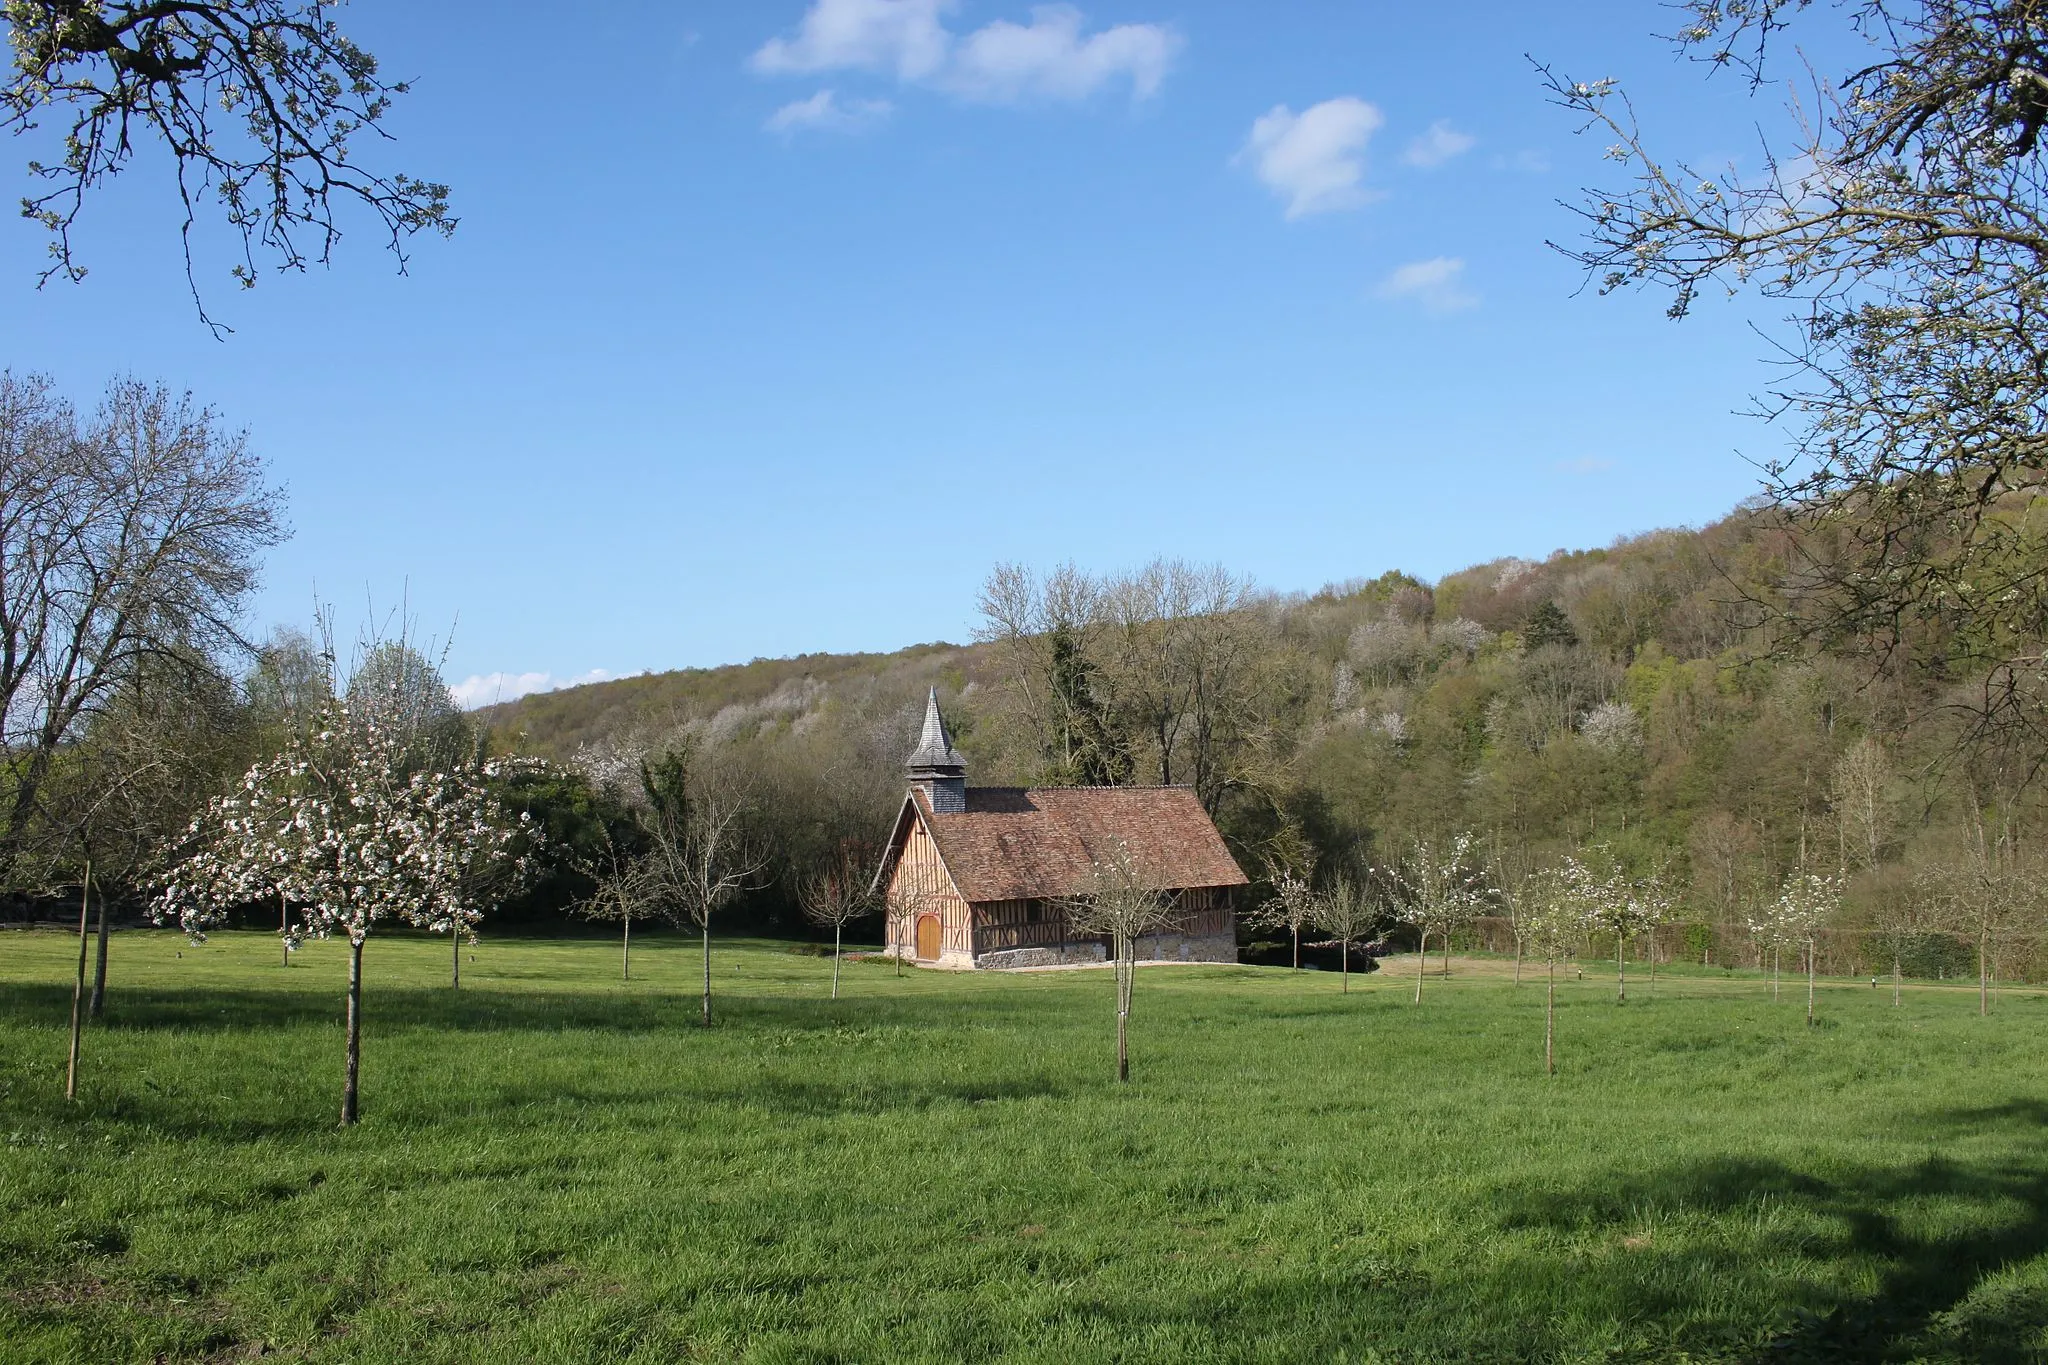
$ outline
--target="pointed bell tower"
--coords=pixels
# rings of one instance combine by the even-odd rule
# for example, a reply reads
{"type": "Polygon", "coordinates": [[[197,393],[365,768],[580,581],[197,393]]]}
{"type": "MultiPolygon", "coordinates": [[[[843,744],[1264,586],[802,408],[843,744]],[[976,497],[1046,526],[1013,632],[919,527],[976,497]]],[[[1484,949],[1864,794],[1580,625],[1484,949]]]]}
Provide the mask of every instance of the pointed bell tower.
{"type": "Polygon", "coordinates": [[[936,813],[957,813],[966,811],[966,767],[964,759],[953,747],[939,707],[934,686],[930,692],[918,745],[906,762],[906,775],[912,789],[922,791],[930,809],[936,813]]]}

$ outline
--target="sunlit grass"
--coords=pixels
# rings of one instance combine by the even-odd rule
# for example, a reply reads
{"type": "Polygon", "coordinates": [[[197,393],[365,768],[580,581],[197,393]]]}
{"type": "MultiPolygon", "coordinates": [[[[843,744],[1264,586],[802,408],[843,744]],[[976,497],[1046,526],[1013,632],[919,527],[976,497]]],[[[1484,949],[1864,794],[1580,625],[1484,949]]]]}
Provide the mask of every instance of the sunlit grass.
{"type": "Polygon", "coordinates": [[[1804,978],[1787,977],[1777,1003],[1754,974],[1696,969],[1631,976],[1629,1005],[1614,1005],[1611,963],[1560,985],[1560,1075],[1541,1075],[1541,971],[1517,991],[1501,963],[1457,963],[1412,1006],[1412,958],[1363,978],[1256,968],[1147,968],[1136,989],[1131,1087],[1112,1082],[1111,980],[1102,972],[972,976],[849,964],[840,1001],[826,999],[831,963],[760,943],[718,945],[716,1029],[697,1028],[695,943],[649,935],[621,984],[615,944],[486,941],[449,991],[445,942],[374,940],[366,956],[364,1125],[338,1132],[344,949],[316,943],[285,970],[270,936],[119,935],[107,1019],[87,1035],[81,1103],[61,1099],[72,945],[56,934],[0,934],[0,1359],[91,1361],[227,1358],[257,1349],[316,1360],[1160,1360],[1865,1359],[2032,1360],[2048,1350],[2048,1002],[2011,990],[1980,1020],[1973,989],[1916,988],[1899,1011],[1866,981],[1825,985],[1818,1029],[1804,1026],[1804,978]]]}

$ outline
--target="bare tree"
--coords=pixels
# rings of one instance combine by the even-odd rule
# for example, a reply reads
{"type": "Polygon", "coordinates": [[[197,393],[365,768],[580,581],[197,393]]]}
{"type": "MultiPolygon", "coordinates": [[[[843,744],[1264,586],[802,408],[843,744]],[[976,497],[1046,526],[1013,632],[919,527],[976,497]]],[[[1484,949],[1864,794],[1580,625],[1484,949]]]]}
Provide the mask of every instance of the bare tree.
{"type": "Polygon", "coordinates": [[[576,857],[573,863],[593,885],[593,892],[578,907],[578,913],[589,919],[622,923],[622,980],[630,981],[631,926],[634,920],[654,919],[661,911],[661,890],[652,874],[646,852],[631,846],[620,834],[614,832],[608,822],[599,821],[599,847],[576,857]]]}
{"type": "Polygon", "coordinates": [[[692,753],[673,750],[642,764],[642,786],[646,798],[650,874],[671,917],[679,924],[693,924],[701,935],[703,972],[701,1024],[712,1025],[712,959],[710,930],[715,915],[745,890],[755,886],[768,857],[754,842],[745,822],[750,803],[731,769],[703,750],[692,753]]]}
{"type": "Polygon", "coordinates": [[[1109,938],[1116,983],[1116,1068],[1119,1083],[1129,1082],[1128,1026],[1135,981],[1138,939],[1169,927],[1175,920],[1169,900],[1122,840],[1116,839],[1095,860],[1084,890],[1064,903],[1068,922],[1077,933],[1109,938]]]}
{"type": "Polygon", "coordinates": [[[8,796],[0,805],[0,872],[13,872],[50,814],[45,795],[57,757],[147,664],[204,670],[243,647],[235,619],[256,582],[259,553],[282,538],[279,501],[241,435],[222,432],[216,415],[164,390],[129,381],[115,382],[91,422],[82,425],[43,380],[0,374],[0,725],[5,725],[0,764],[8,796]]]}
{"type": "Polygon", "coordinates": [[[875,902],[870,890],[873,878],[864,871],[863,860],[849,851],[843,851],[839,859],[831,866],[807,879],[800,890],[800,900],[807,918],[814,924],[832,929],[834,936],[832,998],[838,998],[843,930],[874,912],[875,902]]]}
{"type": "Polygon", "coordinates": [[[51,119],[55,159],[30,161],[29,173],[42,187],[22,200],[23,213],[50,232],[52,261],[40,278],[84,278],[70,235],[90,196],[151,144],[170,158],[183,216],[180,231],[193,298],[206,318],[192,259],[192,231],[206,200],[217,200],[242,246],[231,276],[245,288],[256,284],[261,253],[285,270],[328,261],[341,236],[335,208],[353,200],[380,222],[403,273],[406,239],[420,230],[453,231],[446,186],[371,170],[357,155],[356,142],[390,140],[381,123],[406,84],[382,79],[376,59],[338,32],[324,0],[7,0],[0,10],[13,55],[12,71],[0,92],[0,131],[29,135],[51,119]]]}
{"type": "Polygon", "coordinates": [[[1878,739],[1865,735],[1843,753],[1830,774],[1829,793],[1839,831],[1843,871],[1853,866],[1876,867],[1893,832],[1890,758],[1878,739]]]}
{"type": "Polygon", "coordinates": [[[1349,960],[1354,947],[1370,938],[1382,922],[1382,912],[1369,884],[1343,875],[1333,880],[1326,892],[1315,898],[1315,925],[1335,941],[1340,951],[1342,992],[1348,994],[1349,960]]]}

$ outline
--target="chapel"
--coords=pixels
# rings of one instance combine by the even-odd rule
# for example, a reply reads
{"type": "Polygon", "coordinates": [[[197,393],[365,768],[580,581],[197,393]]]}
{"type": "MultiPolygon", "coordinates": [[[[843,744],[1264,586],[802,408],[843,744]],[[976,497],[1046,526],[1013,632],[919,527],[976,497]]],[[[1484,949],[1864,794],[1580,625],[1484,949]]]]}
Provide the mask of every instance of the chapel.
{"type": "Polygon", "coordinates": [[[1248,881],[1191,787],[969,787],[966,762],[953,746],[934,689],[930,693],[917,747],[905,763],[909,789],[897,816],[876,881],[887,891],[889,950],[927,965],[995,969],[1100,961],[1109,955],[1105,940],[1071,933],[1064,907],[1071,897],[1085,892],[1099,860],[1120,844],[1154,889],[1166,895],[1174,915],[1172,925],[1138,942],[1140,960],[1236,962],[1235,898],[1248,881]]]}

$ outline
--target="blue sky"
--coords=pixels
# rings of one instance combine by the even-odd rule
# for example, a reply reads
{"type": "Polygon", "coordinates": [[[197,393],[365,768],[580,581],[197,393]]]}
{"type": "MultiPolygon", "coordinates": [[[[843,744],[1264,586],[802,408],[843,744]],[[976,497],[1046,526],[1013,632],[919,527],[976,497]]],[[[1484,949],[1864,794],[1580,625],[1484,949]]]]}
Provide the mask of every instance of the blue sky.
{"type": "Polygon", "coordinates": [[[356,0],[342,25],[415,88],[395,109],[383,164],[450,183],[462,225],[451,241],[421,241],[403,279],[362,220],[332,268],[233,290],[225,237],[201,236],[203,278],[233,337],[211,340],[186,297],[161,167],[139,166],[93,209],[77,239],[91,274],[82,285],[33,288],[43,241],[26,222],[0,227],[0,366],[48,372],[81,401],[117,372],[186,386],[248,431],[290,493],[294,538],[272,555],[254,624],[308,622],[316,592],[349,612],[405,600],[426,634],[454,632],[448,672],[475,699],[575,677],[968,636],[979,582],[999,559],[1111,569],[1162,555],[1221,561],[1283,591],[1400,567],[1423,575],[1715,517],[1748,493],[1783,437],[1736,413],[1763,383],[1765,305],[1713,301],[1676,325],[1655,296],[1596,297],[1544,242],[1576,230],[1559,202],[1616,169],[1542,95],[1525,53],[1581,78],[1623,77],[1656,138],[1706,165],[1753,158],[1757,103],[1671,55],[1672,10],[1654,1],[1443,5],[1096,0],[1077,9],[993,0],[762,0],[752,4],[560,5],[356,0]]]}

